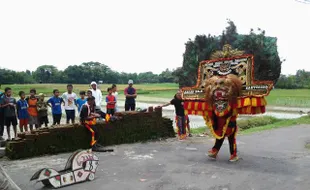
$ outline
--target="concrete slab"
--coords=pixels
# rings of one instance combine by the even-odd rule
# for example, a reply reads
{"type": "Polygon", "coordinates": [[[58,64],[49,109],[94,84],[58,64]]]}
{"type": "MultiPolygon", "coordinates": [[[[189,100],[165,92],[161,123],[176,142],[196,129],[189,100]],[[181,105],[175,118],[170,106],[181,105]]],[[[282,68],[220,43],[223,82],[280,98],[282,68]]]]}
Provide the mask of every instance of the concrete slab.
{"type": "Polygon", "coordinates": [[[1,159],[4,155],[5,157],[5,148],[4,147],[0,147],[0,157],[1,159]]]}

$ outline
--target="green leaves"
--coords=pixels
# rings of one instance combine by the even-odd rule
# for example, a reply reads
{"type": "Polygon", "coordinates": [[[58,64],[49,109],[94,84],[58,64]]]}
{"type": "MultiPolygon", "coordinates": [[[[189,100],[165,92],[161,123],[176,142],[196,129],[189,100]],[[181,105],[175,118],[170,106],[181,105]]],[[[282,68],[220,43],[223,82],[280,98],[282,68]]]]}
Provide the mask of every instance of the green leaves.
{"type": "Polygon", "coordinates": [[[215,51],[221,49],[227,43],[240,50],[244,50],[248,54],[254,54],[255,67],[254,76],[256,80],[271,80],[276,82],[280,75],[281,71],[281,64],[282,62],[279,57],[277,49],[277,38],[273,37],[265,37],[265,31],[259,28],[258,28],[256,33],[252,28],[249,34],[245,35],[237,33],[237,29],[236,25],[232,21],[228,19],[228,25],[225,29],[220,36],[212,36],[210,33],[208,36],[204,35],[197,35],[194,40],[189,39],[185,44],[186,48],[183,57],[183,65],[181,70],[184,71],[178,73],[179,82],[181,87],[184,86],[191,86],[196,84],[196,82],[198,67],[200,61],[209,59],[211,54],[215,51]]]}

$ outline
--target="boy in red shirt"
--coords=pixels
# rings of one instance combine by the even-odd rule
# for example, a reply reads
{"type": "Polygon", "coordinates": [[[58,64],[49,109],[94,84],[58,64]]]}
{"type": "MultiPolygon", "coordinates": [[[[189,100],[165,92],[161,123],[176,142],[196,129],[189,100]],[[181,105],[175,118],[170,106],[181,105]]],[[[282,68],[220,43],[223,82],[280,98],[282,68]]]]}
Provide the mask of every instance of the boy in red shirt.
{"type": "Polygon", "coordinates": [[[115,96],[112,95],[112,88],[108,88],[108,95],[106,96],[107,108],[107,112],[105,113],[112,115],[114,115],[115,111],[115,108],[116,100],[115,96]]]}

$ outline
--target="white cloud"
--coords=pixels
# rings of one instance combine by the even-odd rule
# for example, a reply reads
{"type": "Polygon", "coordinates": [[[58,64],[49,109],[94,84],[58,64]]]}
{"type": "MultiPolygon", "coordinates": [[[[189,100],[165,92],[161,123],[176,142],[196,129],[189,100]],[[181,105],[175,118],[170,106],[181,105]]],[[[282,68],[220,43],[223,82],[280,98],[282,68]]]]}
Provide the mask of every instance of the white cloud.
{"type": "Polygon", "coordinates": [[[189,38],[194,38],[196,34],[219,34],[226,26],[226,18],[233,20],[237,26],[239,33],[248,33],[250,29],[259,27],[265,30],[267,35],[278,37],[278,48],[280,56],[287,59],[282,68],[283,74],[294,73],[298,69],[310,70],[310,66],[305,61],[310,40],[308,36],[310,30],[307,26],[310,16],[310,5],[299,3],[293,0],[254,0],[250,1],[242,0],[219,0],[215,1],[199,0],[168,0],[147,1],[143,0],[87,1],[70,0],[62,1],[58,0],[50,1],[31,0],[21,1],[0,1],[0,66],[16,70],[36,69],[41,64],[52,64],[63,70],[69,65],[90,61],[98,61],[105,64],[118,71],[135,72],[151,71],[158,73],[167,68],[175,68],[182,65],[182,55],[185,49],[184,44],[189,38]]]}

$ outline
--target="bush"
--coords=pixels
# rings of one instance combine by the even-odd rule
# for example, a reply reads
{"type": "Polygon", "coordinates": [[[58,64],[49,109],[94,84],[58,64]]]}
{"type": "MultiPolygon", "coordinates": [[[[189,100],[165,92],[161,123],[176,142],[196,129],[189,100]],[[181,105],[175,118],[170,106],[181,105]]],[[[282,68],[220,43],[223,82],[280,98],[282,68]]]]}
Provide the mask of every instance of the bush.
{"type": "Polygon", "coordinates": [[[244,130],[252,128],[266,125],[275,123],[276,122],[280,120],[280,119],[275,118],[270,116],[258,116],[260,117],[255,117],[245,120],[238,120],[237,124],[240,130],[244,130]]]}
{"type": "MultiPolygon", "coordinates": [[[[22,133],[18,135],[21,139],[8,142],[6,148],[6,156],[11,159],[17,159],[43,155],[46,154],[55,154],[57,153],[74,151],[80,149],[85,149],[90,148],[90,144],[91,136],[89,131],[85,127],[75,124],[77,125],[65,125],[54,128],[45,128],[35,131],[31,134],[22,133]]],[[[122,118],[122,120],[107,123],[105,122],[98,122],[97,126],[100,136],[99,143],[106,146],[111,145],[127,143],[131,143],[175,136],[172,123],[172,120],[162,117],[162,109],[155,109],[155,112],[147,112],[143,113],[135,112],[124,112],[119,114],[122,118]]]]}

